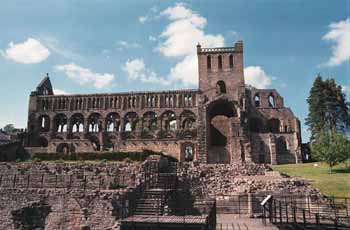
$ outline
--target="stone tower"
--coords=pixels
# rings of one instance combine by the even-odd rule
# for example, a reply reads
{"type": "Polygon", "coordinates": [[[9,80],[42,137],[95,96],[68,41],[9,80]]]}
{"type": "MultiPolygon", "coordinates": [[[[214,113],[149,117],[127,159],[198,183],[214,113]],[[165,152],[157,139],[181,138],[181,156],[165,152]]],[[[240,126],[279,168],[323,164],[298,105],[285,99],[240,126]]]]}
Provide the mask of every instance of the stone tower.
{"type": "Polygon", "coordinates": [[[204,131],[202,137],[199,137],[199,152],[206,156],[207,163],[228,163],[243,158],[242,151],[241,141],[243,134],[241,122],[241,116],[245,109],[245,88],[243,68],[243,41],[238,41],[233,47],[213,48],[203,48],[199,45],[197,46],[199,81],[199,89],[203,95],[202,105],[203,111],[200,112],[204,131]]]}
{"type": "Polygon", "coordinates": [[[215,48],[201,48],[201,46],[197,45],[199,80],[199,89],[211,100],[221,93],[231,97],[235,100],[238,101],[240,91],[245,88],[243,69],[243,41],[238,41],[233,47],[215,48]]]}

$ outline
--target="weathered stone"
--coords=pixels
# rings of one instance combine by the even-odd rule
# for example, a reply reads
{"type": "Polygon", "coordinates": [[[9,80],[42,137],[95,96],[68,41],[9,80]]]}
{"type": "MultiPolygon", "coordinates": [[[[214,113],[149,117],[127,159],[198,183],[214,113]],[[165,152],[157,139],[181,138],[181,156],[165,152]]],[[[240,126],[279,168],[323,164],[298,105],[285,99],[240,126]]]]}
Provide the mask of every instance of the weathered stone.
{"type": "Polygon", "coordinates": [[[197,45],[199,88],[194,90],[183,90],[102,94],[70,95],[54,95],[48,75],[30,95],[28,117],[28,133],[26,143],[26,150],[31,153],[39,152],[69,154],[77,152],[81,153],[106,151],[127,152],[139,152],[145,149],[166,153],[182,161],[193,161],[204,163],[226,163],[246,161],[248,162],[277,164],[282,163],[298,163],[301,158],[301,149],[300,122],[290,109],[284,105],[283,99],[275,89],[258,89],[245,85],[243,59],[243,41],[238,41],[233,47],[217,48],[203,48],[197,45]]]}

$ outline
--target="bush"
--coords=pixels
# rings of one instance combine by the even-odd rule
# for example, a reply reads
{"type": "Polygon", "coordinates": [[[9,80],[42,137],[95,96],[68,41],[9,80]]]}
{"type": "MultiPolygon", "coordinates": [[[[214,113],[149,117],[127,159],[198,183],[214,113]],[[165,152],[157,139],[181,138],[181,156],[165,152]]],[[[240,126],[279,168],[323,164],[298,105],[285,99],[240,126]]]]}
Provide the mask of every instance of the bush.
{"type": "Polygon", "coordinates": [[[68,154],[54,153],[36,153],[33,157],[34,161],[87,161],[100,160],[104,162],[111,161],[139,162],[145,161],[149,156],[154,155],[160,155],[166,157],[170,161],[177,161],[177,159],[159,152],[155,152],[150,150],[144,150],[141,152],[99,152],[77,153],[68,154]]]}

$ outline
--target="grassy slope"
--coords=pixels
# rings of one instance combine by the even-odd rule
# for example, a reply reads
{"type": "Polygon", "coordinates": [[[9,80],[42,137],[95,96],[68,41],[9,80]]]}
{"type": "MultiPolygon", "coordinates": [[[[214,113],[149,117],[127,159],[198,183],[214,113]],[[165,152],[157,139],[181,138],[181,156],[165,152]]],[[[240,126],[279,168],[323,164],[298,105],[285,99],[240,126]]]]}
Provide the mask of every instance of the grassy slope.
{"type": "Polygon", "coordinates": [[[295,164],[281,165],[273,166],[274,170],[293,176],[301,177],[307,180],[310,180],[313,186],[319,188],[324,195],[342,197],[350,197],[350,171],[345,171],[345,166],[341,165],[334,168],[333,174],[329,175],[329,168],[326,164],[322,163],[308,163],[304,164],[295,164]],[[319,165],[316,167],[313,165],[315,164],[319,165]]]}

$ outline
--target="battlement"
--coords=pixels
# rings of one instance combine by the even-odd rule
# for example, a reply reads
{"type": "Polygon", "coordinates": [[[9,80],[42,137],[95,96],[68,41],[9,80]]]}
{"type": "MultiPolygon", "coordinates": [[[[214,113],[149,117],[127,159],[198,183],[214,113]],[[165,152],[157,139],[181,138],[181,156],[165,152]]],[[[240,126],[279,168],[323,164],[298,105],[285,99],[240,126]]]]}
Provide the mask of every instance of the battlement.
{"type": "Polygon", "coordinates": [[[243,52],[243,41],[237,41],[234,45],[233,47],[224,47],[206,48],[202,48],[200,44],[197,45],[197,51],[198,55],[200,53],[204,54],[204,53],[208,54],[209,53],[228,53],[239,52],[243,52]]]}

